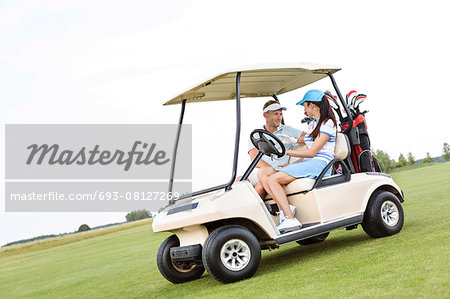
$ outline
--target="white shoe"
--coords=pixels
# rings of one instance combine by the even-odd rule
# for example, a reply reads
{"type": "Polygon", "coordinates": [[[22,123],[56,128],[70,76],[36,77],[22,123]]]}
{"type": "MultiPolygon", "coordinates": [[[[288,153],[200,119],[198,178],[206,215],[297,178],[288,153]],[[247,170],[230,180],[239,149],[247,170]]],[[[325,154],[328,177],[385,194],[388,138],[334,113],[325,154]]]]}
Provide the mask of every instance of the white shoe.
{"type": "Polygon", "coordinates": [[[287,218],[285,218],[280,225],[277,226],[277,229],[281,232],[279,233],[284,233],[296,230],[299,230],[302,226],[302,224],[295,218],[291,219],[287,218]]]}
{"type": "MultiPolygon", "coordinates": [[[[277,211],[278,217],[279,215],[280,222],[279,222],[280,224],[284,221],[285,217],[284,213],[281,209],[278,213],[277,211]]],[[[296,212],[296,207],[292,205],[289,205],[292,215],[295,216],[296,212]]]]}

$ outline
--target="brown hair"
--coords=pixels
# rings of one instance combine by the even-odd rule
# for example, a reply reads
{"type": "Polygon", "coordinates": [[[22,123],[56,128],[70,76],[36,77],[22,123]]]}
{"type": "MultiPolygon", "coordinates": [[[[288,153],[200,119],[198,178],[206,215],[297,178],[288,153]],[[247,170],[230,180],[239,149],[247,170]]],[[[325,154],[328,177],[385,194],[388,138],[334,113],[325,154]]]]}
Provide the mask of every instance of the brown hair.
{"type": "Polygon", "coordinates": [[[323,96],[321,101],[319,102],[310,102],[306,101],[305,103],[313,104],[319,107],[320,109],[320,118],[317,125],[314,130],[313,130],[309,136],[310,136],[315,140],[319,134],[321,125],[331,119],[335,126],[337,128],[337,124],[335,116],[326,96],[323,96]]]}
{"type": "Polygon", "coordinates": [[[273,104],[278,103],[279,105],[279,101],[275,100],[270,100],[266,102],[263,107],[263,110],[267,108],[269,106],[273,104]]]}

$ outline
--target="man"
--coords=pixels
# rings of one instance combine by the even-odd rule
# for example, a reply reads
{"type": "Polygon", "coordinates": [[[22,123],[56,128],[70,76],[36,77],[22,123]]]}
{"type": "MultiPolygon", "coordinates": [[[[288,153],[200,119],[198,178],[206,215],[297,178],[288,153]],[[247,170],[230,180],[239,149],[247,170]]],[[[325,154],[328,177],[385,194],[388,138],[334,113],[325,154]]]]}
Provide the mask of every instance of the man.
{"type": "MultiPolygon", "coordinates": [[[[278,101],[274,100],[270,100],[263,105],[263,116],[267,122],[262,128],[276,135],[284,135],[295,138],[297,143],[304,143],[303,137],[306,134],[300,130],[287,125],[281,124],[283,117],[283,111],[287,110],[287,108],[280,105],[278,101]]],[[[273,158],[264,155],[253,170],[248,179],[262,199],[266,197],[266,193],[262,185],[259,181],[257,173],[261,167],[268,166],[276,167],[277,166],[289,164],[289,156],[285,155],[280,158],[273,158]]],[[[252,161],[254,160],[258,153],[258,151],[249,139],[249,150],[248,152],[252,161]]],[[[286,150],[294,148],[291,142],[290,144],[285,144],[286,150]]]]}

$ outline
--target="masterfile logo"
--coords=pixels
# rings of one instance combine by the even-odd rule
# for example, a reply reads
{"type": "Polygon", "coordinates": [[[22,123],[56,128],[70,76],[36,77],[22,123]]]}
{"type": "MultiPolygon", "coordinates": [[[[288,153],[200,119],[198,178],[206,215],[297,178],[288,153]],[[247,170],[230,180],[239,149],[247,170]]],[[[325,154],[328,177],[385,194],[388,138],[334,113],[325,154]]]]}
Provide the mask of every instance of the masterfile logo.
{"type": "Polygon", "coordinates": [[[5,132],[6,173],[5,192],[5,208],[7,212],[31,212],[35,211],[44,212],[85,211],[126,212],[138,209],[145,209],[156,213],[172,199],[176,199],[179,195],[192,192],[191,184],[192,174],[192,134],[190,125],[183,125],[178,146],[177,163],[174,174],[174,183],[171,193],[168,189],[174,142],[178,125],[74,125],[70,124],[56,125],[6,125],[5,132]]]}
{"type": "Polygon", "coordinates": [[[154,163],[157,165],[162,165],[167,163],[171,159],[166,159],[166,152],[162,150],[157,151],[153,156],[153,153],[156,147],[156,143],[149,144],[141,141],[135,141],[130,151],[126,152],[118,149],[112,152],[107,150],[100,151],[100,147],[97,143],[92,150],[87,150],[86,147],[82,147],[79,151],[65,150],[61,150],[58,144],[49,145],[47,144],[43,144],[39,146],[36,144],[32,144],[26,148],[30,150],[30,154],[26,164],[31,165],[33,162],[39,165],[45,162],[50,165],[69,165],[73,164],[82,165],[93,165],[98,163],[102,165],[107,165],[113,163],[120,165],[124,165],[124,170],[128,171],[133,163],[133,161],[138,165],[142,164],[147,165],[154,163]],[[137,150],[141,146],[143,150],[137,150]]]}
{"type": "MultiPolygon", "coordinates": [[[[178,125],[173,124],[165,125],[156,124],[134,125],[104,125],[75,125],[71,124],[45,125],[6,125],[5,135],[6,155],[6,179],[153,179],[169,179],[174,142],[178,125]]],[[[192,179],[192,134],[190,125],[183,125],[178,148],[175,179],[192,179]]]]}

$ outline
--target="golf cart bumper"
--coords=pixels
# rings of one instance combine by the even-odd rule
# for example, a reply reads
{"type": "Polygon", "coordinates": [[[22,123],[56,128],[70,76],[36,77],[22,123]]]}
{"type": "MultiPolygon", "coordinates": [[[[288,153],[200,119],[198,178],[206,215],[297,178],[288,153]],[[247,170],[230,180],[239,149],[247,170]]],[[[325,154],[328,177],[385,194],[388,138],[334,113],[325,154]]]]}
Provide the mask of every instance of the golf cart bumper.
{"type": "Polygon", "coordinates": [[[191,261],[200,262],[202,259],[202,247],[199,243],[194,245],[185,246],[179,247],[174,247],[170,249],[170,256],[172,260],[172,261],[179,262],[191,261]]]}

